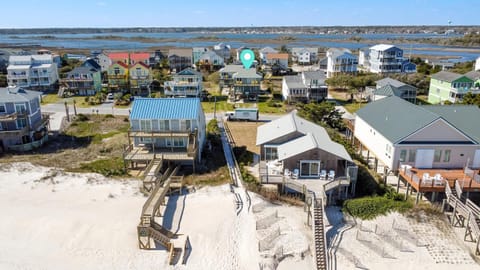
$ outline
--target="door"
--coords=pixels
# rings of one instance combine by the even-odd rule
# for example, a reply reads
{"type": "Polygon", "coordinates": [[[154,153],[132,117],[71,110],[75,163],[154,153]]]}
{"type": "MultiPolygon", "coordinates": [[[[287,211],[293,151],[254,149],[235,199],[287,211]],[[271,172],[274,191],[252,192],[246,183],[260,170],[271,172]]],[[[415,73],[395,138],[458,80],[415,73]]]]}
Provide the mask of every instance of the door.
{"type": "Polygon", "coordinates": [[[480,149],[477,149],[475,152],[475,153],[472,166],[474,168],[480,168],[480,149]]]}
{"type": "Polygon", "coordinates": [[[416,152],[415,168],[432,168],[433,166],[434,154],[435,150],[433,149],[419,149],[416,152]]]}

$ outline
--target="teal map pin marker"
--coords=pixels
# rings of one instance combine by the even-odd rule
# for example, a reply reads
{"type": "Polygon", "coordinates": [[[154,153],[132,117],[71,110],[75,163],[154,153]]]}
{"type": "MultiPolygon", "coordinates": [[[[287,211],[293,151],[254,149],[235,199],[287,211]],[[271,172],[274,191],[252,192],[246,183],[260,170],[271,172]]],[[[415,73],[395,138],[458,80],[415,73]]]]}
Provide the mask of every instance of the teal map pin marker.
{"type": "Polygon", "coordinates": [[[242,50],[242,51],[240,55],[240,59],[245,69],[249,69],[253,63],[255,58],[253,50],[247,49],[242,50]]]}

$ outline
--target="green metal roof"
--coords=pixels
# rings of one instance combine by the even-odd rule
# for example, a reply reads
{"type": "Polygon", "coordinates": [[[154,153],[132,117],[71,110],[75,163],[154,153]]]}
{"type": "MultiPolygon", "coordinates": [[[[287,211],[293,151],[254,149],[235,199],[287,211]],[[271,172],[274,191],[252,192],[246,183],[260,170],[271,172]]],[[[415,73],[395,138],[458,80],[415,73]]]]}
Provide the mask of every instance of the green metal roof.
{"type": "Polygon", "coordinates": [[[421,129],[438,119],[442,118],[454,127],[475,141],[480,142],[480,110],[477,106],[463,105],[453,105],[435,106],[431,105],[419,106],[413,104],[395,96],[391,96],[371,103],[357,111],[356,115],[366,122],[391,142],[396,143],[402,139],[421,129]]]}

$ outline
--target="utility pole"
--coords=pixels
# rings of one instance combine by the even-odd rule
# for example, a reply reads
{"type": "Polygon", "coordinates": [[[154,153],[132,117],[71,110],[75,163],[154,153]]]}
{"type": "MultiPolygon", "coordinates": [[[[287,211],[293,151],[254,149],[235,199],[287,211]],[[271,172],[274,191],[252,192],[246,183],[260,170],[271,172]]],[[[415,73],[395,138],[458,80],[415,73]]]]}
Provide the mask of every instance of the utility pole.
{"type": "Polygon", "coordinates": [[[74,114],[76,117],[77,113],[76,104],[76,100],[74,98],[73,103],[74,114]]]}
{"type": "Polygon", "coordinates": [[[69,112],[67,102],[64,103],[66,112],[66,118],[68,122],[70,121],[69,116],[69,112]]]}
{"type": "Polygon", "coordinates": [[[216,119],[216,104],[217,100],[216,96],[214,96],[214,119],[216,119]]]}

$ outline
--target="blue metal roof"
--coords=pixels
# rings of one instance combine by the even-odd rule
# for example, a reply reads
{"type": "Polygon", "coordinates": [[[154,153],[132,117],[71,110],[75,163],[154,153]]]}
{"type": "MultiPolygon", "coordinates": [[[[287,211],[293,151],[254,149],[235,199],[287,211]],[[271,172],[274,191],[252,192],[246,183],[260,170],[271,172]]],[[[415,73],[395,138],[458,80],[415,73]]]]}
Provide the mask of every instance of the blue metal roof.
{"type": "Polygon", "coordinates": [[[199,98],[136,98],[133,104],[130,119],[197,119],[201,108],[201,106],[199,98]]]}

